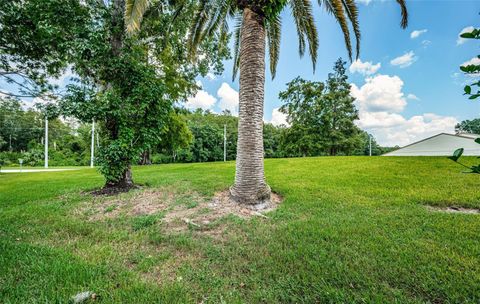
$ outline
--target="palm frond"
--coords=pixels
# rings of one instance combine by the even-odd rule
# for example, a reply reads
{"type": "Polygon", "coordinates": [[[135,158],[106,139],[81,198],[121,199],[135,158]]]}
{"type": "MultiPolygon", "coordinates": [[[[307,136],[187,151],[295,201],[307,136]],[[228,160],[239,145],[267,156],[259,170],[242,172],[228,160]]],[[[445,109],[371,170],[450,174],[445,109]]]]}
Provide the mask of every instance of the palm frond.
{"type": "Polygon", "coordinates": [[[361,35],[359,23],[358,18],[358,9],[356,4],[354,0],[342,0],[344,7],[353,29],[356,41],[356,59],[360,58],[359,57],[360,49],[360,43],[361,35]]]}
{"type": "Polygon", "coordinates": [[[240,67],[240,57],[241,35],[241,31],[243,23],[243,17],[241,14],[237,14],[236,18],[236,22],[234,34],[234,47],[233,66],[233,70],[232,81],[235,81],[237,75],[240,67]]]}
{"type": "Polygon", "coordinates": [[[315,25],[314,18],[312,12],[312,8],[310,0],[291,0],[290,4],[297,29],[297,33],[299,38],[299,50],[300,56],[304,56],[305,42],[305,37],[308,43],[310,56],[312,60],[313,68],[315,70],[318,48],[319,44],[318,39],[318,34],[317,29],[315,25]]]}
{"type": "Polygon", "coordinates": [[[401,26],[402,28],[406,28],[408,25],[408,11],[406,5],[406,1],[404,0],[397,0],[397,3],[400,5],[401,9],[402,18],[401,22],[401,26]]]}
{"type": "Polygon", "coordinates": [[[272,75],[272,79],[275,78],[276,72],[276,68],[278,63],[280,51],[281,33],[281,20],[279,15],[273,20],[269,20],[266,25],[267,26],[266,30],[268,46],[270,63],[270,70],[272,75]]]}
{"type": "Polygon", "coordinates": [[[319,4],[324,3],[328,12],[329,12],[335,17],[341,28],[343,33],[346,46],[349,55],[349,59],[352,60],[352,49],[350,35],[350,31],[348,26],[348,22],[344,8],[342,0],[318,0],[319,4]]]}
{"type": "Polygon", "coordinates": [[[125,5],[125,12],[124,14],[127,34],[128,33],[132,34],[140,30],[140,25],[142,21],[144,15],[150,4],[150,0],[126,0],[125,5]]]}
{"type": "Polygon", "coordinates": [[[230,5],[229,4],[230,1],[224,1],[220,0],[220,1],[216,0],[216,7],[214,7],[214,12],[211,17],[208,25],[205,31],[205,35],[209,36],[223,27],[223,28],[228,27],[226,20],[229,14],[230,5]]]}
{"type": "Polygon", "coordinates": [[[227,18],[232,15],[235,7],[232,0],[201,0],[195,16],[193,25],[189,40],[189,47],[191,55],[195,54],[198,47],[205,37],[217,34],[221,37],[226,35],[228,31],[228,22],[227,18]]]}
{"type": "Polygon", "coordinates": [[[193,55],[196,51],[197,47],[203,32],[204,27],[207,22],[208,15],[206,10],[208,6],[209,0],[199,0],[199,6],[194,17],[194,20],[192,28],[189,39],[189,50],[193,55]]]}

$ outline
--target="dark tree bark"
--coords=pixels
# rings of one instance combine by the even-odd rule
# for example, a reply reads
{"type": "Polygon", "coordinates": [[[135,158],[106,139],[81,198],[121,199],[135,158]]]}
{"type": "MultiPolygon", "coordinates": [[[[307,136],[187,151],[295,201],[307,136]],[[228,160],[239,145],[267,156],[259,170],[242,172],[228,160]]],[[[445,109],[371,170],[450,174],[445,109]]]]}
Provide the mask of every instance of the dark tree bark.
{"type": "Polygon", "coordinates": [[[150,165],[152,164],[151,159],[151,155],[150,151],[146,150],[148,151],[144,151],[141,156],[140,165],[150,165]]]}

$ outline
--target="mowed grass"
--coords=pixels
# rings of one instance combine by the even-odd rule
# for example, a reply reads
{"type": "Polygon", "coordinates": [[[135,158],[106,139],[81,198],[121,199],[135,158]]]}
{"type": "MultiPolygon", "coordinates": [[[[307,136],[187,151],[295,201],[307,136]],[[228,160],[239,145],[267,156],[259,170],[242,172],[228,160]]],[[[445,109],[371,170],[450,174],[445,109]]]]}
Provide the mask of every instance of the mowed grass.
{"type": "MultiPolygon", "coordinates": [[[[426,205],[480,208],[480,176],[460,173],[463,169],[445,158],[343,157],[266,160],[266,176],[273,190],[284,197],[283,203],[265,219],[260,217],[245,220],[231,216],[223,220],[227,228],[220,237],[203,234],[194,228],[177,234],[163,230],[162,215],[138,218],[125,216],[103,220],[90,220],[77,211],[87,201],[92,202],[93,198],[83,192],[102,186],[103,179],[94,169],[83,169],[79,171],[0,175],[0,303],[65,303],[75,294],[88,290],[97,294],[101,303],[480,303],[480,215],[431,212],[426,205]]],[[[173,189],[177,192],[196,192],[208,198],[218,191],[226,189],[233,181],[234,162],[218,163],[165,165],[134,168],[134,179],[146,188],[173,189]]]]}

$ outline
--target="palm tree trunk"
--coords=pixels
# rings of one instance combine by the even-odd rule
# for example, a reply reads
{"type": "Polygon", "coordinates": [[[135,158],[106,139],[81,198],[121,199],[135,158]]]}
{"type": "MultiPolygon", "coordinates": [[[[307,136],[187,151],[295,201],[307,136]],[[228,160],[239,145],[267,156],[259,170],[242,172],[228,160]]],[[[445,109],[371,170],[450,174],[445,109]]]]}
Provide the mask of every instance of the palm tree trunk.
{"type": "Polygon", "coordinates": [[[269,200],[271,191],[265,180],[264,169],[263,126],[264,89],[265,81],[265,21],[263,17],[245,7],[243,14],[243,22],[241,32],[240,61],[240,89],[238,134],[236,168],[235,182],[230,191],[232,199],[243,204],[256,204],[263,203],[269,200]]]}

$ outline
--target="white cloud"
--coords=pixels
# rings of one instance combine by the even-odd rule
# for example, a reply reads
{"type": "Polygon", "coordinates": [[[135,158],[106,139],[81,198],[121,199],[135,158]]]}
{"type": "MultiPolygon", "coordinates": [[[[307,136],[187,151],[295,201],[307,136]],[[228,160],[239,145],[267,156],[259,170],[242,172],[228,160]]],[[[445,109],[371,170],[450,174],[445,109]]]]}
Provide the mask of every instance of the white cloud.
{"type": "Polygon", "coordinates": [[[219,106],[221,110],[229,110],[233,115],[237,115],[238,113],[239,99],[239,94],[237,91],[230,87],[230,85],[224,82],[219,89],[218,88],[217,94],[220,99],[219,106]]]}
{"type": "Polygon", "coordinates": [[[408,94],[407,97],[407,99],[419,101],[421,99],[419,98],[414,94],[408,94]]]}
{"type": "Polygon", "coordinates": [[[401,113],[407,105],[407,100],[420,100],[415,94],[408,94],[406,97],[402,90],[404,83],[398,76],[376,75],[377,76],[367,78],[365,84],[359,88],[356,84],[352,84],[351,92],[352,96],[356,98],[356,103],[359,110],[359,119],[356,123],[359,127],[365,129],[374,135],[379,144],[386,146],[403,146],[408,144],[442,132],[454,132],[454,126],[458,122],[456,118],[449,116],[442,116],[430,113],[416,115],[410,118],[404,117],[401,113]]]}
{"type": "Polygon", "coordinates": [[[404,83],[398,76],[378,75],[377,76],[366,78],[366,83],[360,88],[353,84],[352,83],[351,92],[352,96],[356,98],[356,102],[360,109],[364,111],[375,112],[387,111],[394,112],[401,112],[407,104],[407,102],[402,91],[404,83]]]}
{"type": "Polygon", "coordinates": [[[422,42],[422,46],[425,48],[427,48],[431,43],[431,41],[429,40],[423,40],[422,42]]]}
{"type": "Polygon", "coordinates": [[[366,5],[370,5],[368,4],[373,3],[386,2],[390,0],[355,0],[359,3],[365,4],[366,5]]]}
{"type": "Polygon", "coordinates": [[[473,58],[461,64],[461,66],[476,65],[480,65],[480,58],[476,57],[473,57],[473,58]]]}
{"type": "Polygon", "coordinates": [[[357,72],[364,75],[370,75],[376,73],[381,67],[381,63],[374,64],[371,62],[363,62],[359,59],[358,59],[352,63],[349,69],[350,73],[355,73],[357,72]]]}
{"type": "Polygon", "coordinates": [[[279,111],[279,108],[274,108],[272,111],[272,118],[270,122],[271,123],[276,126],[284,125],[286,126],[290,125],[287,122],[287,115],[279,111]]]}
{"type": "Polygon", "coordinates": [[[414,52],[412,51],[408,52],[403,55],[393,59],[393,60],[390,61],[391,64],[395,66],[399,66],[401,68],[405,68],[413,64],[417,59],[414,52]]]}
{"type": "Polygon", "coordinates": [[[417,38],[421,35],[427,32],[428,30],[426,29],[422,29],[424,30],[416,30],[412,31],[410,35],[411,39],[413,39],[417,38]]]}
{"type": "Polygon", "coordinates": [[[54,77],[49,78],[49,82],[54,85],[56,85],[60,87],[63,87],[70,83],[72,78],[78,77],[78,75],[72,71],[72,67],[70,66],[68,66],[66,70],[60,75],[59,76],[54,78],[54,77]]]}
{"type": "Polygon", "coordinates": [[[211,81],[215,80],[217,78],[215,74],[211,72],[208,72],[205,77],[207,79],[211,81]]]}
{"type": "MultiPolygon", "coordinates": [[[[478,65],[480,65],[480,58],[476,57],[473,58],[461,64],[461,66],[478,65]]],[[[480,73],[471,73],[467,74],[464,74],[469,77],[472,77],[476,78],[480,76],[480,73]]]]}
{"type": "Polygon", "coordinates": [[[211,109],[216,102],[218,100],[213,96],[211,95],[207,92],[203,90],[199,90],[194,97],[189,97],[185,105],[187,109],[195,109],[200,108],[204,110],[211,109]]]}
{"type": "Polygon", "coordinates": [[[398,126],[404,123],[405,119],[402,115],[388,112],[384,111],[380,112],[374,112],[360,111],[359,116],[359,120],[356,124],[361,128],[371,129],[382,128],[388,128],[398,126]]]}
{"type": "Polygon", "coordinates": [[[454,126],[459,122],[456,118],[448,116],[442,116],[431,113],[426,113],[421,115],[417,115],[407,119],[398,114],[392,113],[384,113],[380,112],[375,115],[369,115],[362,117],[358,124],[361,127],[374,129],[369,131],[373,133],[376,139],[381,145],[388,146],[403,146],[443,132],[450,133],[454,133],[454,126]],[[362,122],[362,118],[369,119],[362,122]]]}
{"type": "Polygon", "coordinates": [[[460,35],[468,32],[472,32],[475,28],[472,26],[468,26],[461,30],[459,34],[458,33],[457,45],[460,45],[465,43],[468,39],[467,39],[460,37],[460,35]]]}

